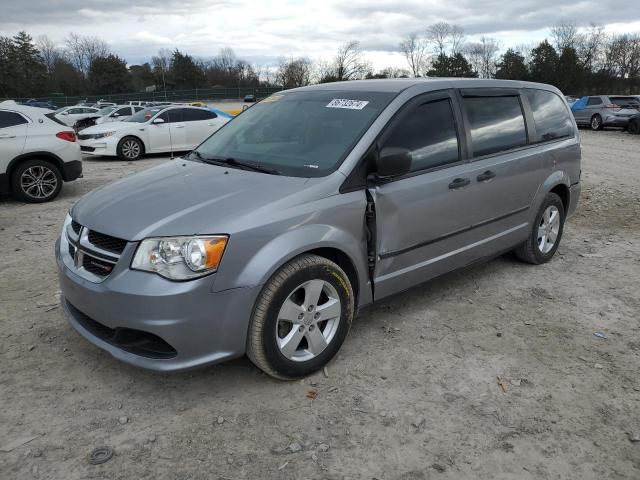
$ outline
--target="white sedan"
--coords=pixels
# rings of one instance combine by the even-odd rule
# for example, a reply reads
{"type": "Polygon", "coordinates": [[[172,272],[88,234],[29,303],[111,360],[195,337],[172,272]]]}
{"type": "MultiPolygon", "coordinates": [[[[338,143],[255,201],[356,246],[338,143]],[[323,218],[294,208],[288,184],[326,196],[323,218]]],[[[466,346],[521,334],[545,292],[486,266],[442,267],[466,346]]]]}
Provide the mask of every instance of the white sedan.
{"type": "Polygon", "coordinates": [[[146,153],[178,152],[192,150],[233,117],[222,112],[205,108],[181,106],[160,106],[147,108],[120,122],[105,123],[84,129],[77,137],[83,154],[102,156],[117,156],[124,160],[136,160],[146,153]]]}
{"type": "Polygon", "coordinates": [[[77,122],[85,119],[91,116],[95,116],[99,109],[94,107],[80,106],[72,106],[68,107],[64,107],[59,109],[54,112],[56,118],[67,126],[74,127],[77,122]]]}

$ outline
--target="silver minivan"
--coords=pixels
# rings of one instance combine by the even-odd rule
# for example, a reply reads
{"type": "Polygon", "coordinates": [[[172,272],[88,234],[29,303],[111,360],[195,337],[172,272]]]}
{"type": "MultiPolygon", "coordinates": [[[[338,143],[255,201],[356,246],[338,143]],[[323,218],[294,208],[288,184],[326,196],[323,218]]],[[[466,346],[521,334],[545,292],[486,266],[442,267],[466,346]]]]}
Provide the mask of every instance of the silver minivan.
{"type": "Polygon", "coordinates": [[[67,215],[56,250],[63,307],[69,322],[85,338],[124,362],[155,370],[181,370],[247,355],[257,366],[272,376],[285,379],[304,376],[322,367],[336,354],[347,334],[354,315],[365,306],[450,271],[513,250],[521,260],[538,265],[550,260],[558,247],[566,218],[575,211],[580,191],[580,148],[577,128],[564,97],[552,86],[525,82],[467,79],[401,79],[342,82],[299,88],[272,95],[230,121],[189,154],[95,190],[78,201],[67,215]]]}

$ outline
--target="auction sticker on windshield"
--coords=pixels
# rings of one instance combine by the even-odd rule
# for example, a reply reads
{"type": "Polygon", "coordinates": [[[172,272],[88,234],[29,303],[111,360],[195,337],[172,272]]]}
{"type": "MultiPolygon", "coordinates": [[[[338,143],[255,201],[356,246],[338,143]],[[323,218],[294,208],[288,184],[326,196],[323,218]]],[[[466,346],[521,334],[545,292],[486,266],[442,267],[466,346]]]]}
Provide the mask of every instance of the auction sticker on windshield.
{"type": "Polygon", "coordinates": [[[347,99],[333,99],[330,103],[325,106],[328,108],[338,108],[358,110],[362,110],[370,101],[355,100],[347,99]]]}

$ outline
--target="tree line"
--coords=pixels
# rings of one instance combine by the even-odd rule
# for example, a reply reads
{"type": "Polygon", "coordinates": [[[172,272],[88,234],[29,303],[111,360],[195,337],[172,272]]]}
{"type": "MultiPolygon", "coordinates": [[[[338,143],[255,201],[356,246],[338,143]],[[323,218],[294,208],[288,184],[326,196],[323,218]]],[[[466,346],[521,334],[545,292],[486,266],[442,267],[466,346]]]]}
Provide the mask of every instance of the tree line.
{"type": "Polygon", "coordinates": [[[553,84],[567,94],[579,95],[593,93],[637,93],[640,88],[640,35],[626,33],[611,35],[595,23],[583,30],[572,22],[560,22],[550,29],[548,38],[538,44],[511,46],[502,53],[502,45],[494,38],[483,36],[476,40],[469,40],[461,27],[444,22],[429,25],[424,31],[407,34],[397,48],[406,61],[407,68],[389,67],[375,72],[357,40],[349,41],[340,46],[331,58],[315,61],[306,57],[281,57],[275,66],[256,65],[236,56],[232,48],[222,48],[216,56],[208,58],[195,57],[179,50],[161,50],[146,63],[131,65],[112,51],[107,43],[97,37],[69,34],[59,46],[46,36],[33,38],[23,30],[13,37],[0,36],[0,98],[40,97],[61,94],[70,96],[112,94],[142,91],[149,87],[159,90],[176,90],[217,87],[246,87],[275,86],[290,88],[316,83],[358,79],[431,76],[442,77],[471,77],[527,80],[553,84]]]}

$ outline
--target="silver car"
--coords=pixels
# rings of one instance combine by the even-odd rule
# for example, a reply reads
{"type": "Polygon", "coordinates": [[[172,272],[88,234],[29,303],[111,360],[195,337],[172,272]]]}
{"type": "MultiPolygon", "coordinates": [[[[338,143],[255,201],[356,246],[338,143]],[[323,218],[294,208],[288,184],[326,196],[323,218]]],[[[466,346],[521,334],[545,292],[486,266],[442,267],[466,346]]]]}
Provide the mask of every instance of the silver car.
{"type": "Polygon", "coordinates": [[[261,370],[282,379],[302,377],[322,367],[334,356],[345,339],[354,316],[363,307],[458,268],[512,250],[524,261],[538,265],[551,259],[558,248],[566,218],[575,211],[580,191],[580,149],[578,132],[565,99],[555,87],[527,82],[462,79],[400,79],[344,82],[304,87],[272,95],[233,119],[187,155],[93,191],[77,202],[67,216],[56,249],[63,308],[70,323],[85,338],[124,362],[156,370],[183,370],[247,355],[261,370]]]}
{"type": "Polygon", "coordinates": [[[637,97],[631,96],[609,95],[602,95],[600,96],[589,96],[583,97],[572,104],[571,109],[578,125],[588,126],[593,130],[601,130],[605,127],[621,127],[626,128],[631,117],[639,113],[640,107],[640,101],[637,97]]]}

